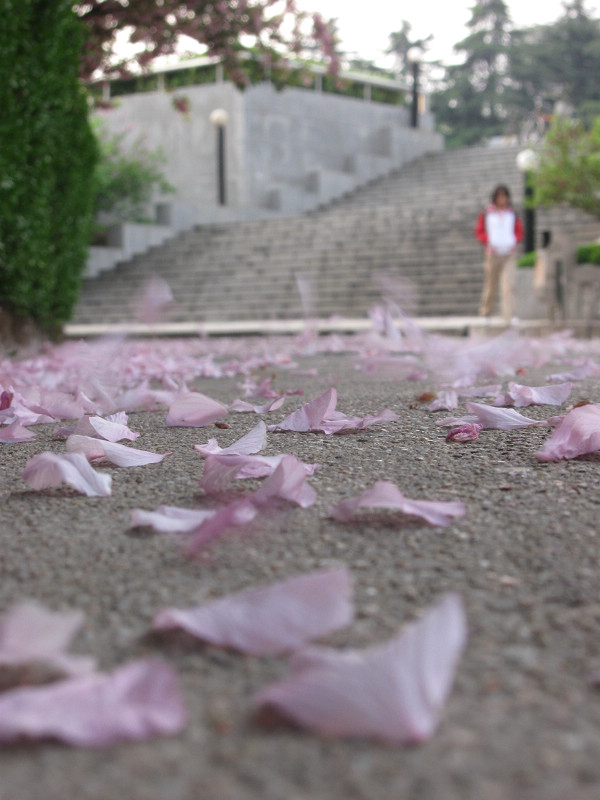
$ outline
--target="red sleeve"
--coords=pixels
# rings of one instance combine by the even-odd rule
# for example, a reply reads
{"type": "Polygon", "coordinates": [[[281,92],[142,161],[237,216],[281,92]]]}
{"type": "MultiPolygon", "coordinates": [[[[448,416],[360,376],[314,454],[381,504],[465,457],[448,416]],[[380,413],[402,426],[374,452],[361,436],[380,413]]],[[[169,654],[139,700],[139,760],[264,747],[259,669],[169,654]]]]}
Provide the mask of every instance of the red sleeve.
{"type": "Polygon", "coordinates": [[[479,214],[474,230],[474,235],[482,244],[487,245],[488,239],[485,224],[485,211],[479,214]]]}
{"type": "Polygon", "coordinates": [[[515,222],[514,231],[517,243],[521,242],[524,237],[524,230],[523,225],[519,216],[515,214],[515,222]]]}

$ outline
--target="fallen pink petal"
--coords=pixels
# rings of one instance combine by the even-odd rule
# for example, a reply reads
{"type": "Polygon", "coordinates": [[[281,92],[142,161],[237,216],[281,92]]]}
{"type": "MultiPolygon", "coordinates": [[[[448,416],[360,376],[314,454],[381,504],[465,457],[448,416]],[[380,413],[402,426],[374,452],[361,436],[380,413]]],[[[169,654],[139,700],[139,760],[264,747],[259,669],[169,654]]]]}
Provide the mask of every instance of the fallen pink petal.
{"type": "Polygon", "coordinates": [[[164,458],[170,456],[171,452],[159,454],[108,441],[86,436],[72,434],[66,441],[66,450],[71,453],[82,453],[90,461],[105,461],[120,467],[132,467],[161,462],[164,458]]]}
{"type": "Polygon", "coordinates": [[[556,461],[562,459],[571,459],[600,450],[600,404],[587,404],[576,408],[568,412],[555,428],[552,434],[539,451],[534,454],[539,461],[556,461]]]}
{"type": "Polygon", "coordinates": [[[96,472],[90,465],[86,457],[81,453],[71,453],[59,455],[47,451],[30,458],[22,474],[23,479],[35,490],[42,490],[48,488],[54,488],[63,483],[67,483],[79,492],[89,496],[109,496],[111,492],[111,485],[112,479],[109,474],[96,472]]]}
{"type": "Polygon", "coordinates": [[[456,667],[467,638],[466,618],[461,599],[457,594],[446,594],[418,620],[409,625],[397,636],[383,644],[363,650],[336,651],[328,648],[310,647],[292,657],[289,677],[258,692],[252,700],[255,707],[271,707],[300,726],[329,737],[367,737],[393,744],[420,744],[431,738],[437,728],[453,682],[456,667]]]}
{"type": "Polygon", "coordinates": [[[562,405],[568,398],[572,389],[572,384],[569,382],[547,386],[535,387],[526,386],[510,382],[506,393],[498,395],[494,401],[494,405],[499,406],[505,406],[524,407],[534,405],[562,405]]]}
{"type": "Polygon", "coordinates": [[[187,391],[178,395],[169,408],[166,422],[168,426],[181,426],[202,427],[210,424],[227,415],[228,411],[224,405],[213,399],[197,392],[187,391]]]}
{"type": "Polygon", "coordinates": [[[176,673],[171,666],[161,661],[148,659],[131,662],[106,674],[97,674],[60,681],[39,687],[14,689],[0,694],[0,741],[9,743],[25,740],[54,739],[77,747],[105,747],[128,741],[141,741],[163,735],[179,734],[185,726],[187,718],[176,673]]]}
{"type": "Polygon", "coordinates": [[[335,410],[337,402],[337,392],[335,388],[331,388],[325,392],[314,400],[310,401],[294,412],[277,425],[269,426],[268,431],[285,431],[308,432],[318,429],[323,419],[335,410]]]}
{"type": "Polygon", "coordinates": [[[130,514],[130,527],[150,527],[160,533],[186,533],[192,531],[216,513],[214,510],[193,509],[163,505],[158,507],[153,512],[142,509],[131,509],[130,514]]]}
{"type": "Polygon", "coordinates": [[[370,426],[396,420],[398,415],[389,409],[383,409],[375,415],[367,415],[360,417],[349,417],[342,413],[336,411],[337,399],[337,392],[334,387],[330,389],[291,414],[278,424],[269,426],[268,430],[274,432],[292,431],[299,432],[322,432],[329,435],[363,430],[370,426]]]}
{"type": "Polygon", "coordinates": [[[238,455],[247,454],[254,454],[259,452],[265,448],[267,441],[267,429],[264,422],[260,421],[252,430],[232,444],[224,448],[220,447],[216,439],[212,438],[204,445],[194,445],[194,449],[203,454],[234,454],[238,455]]]}
{"type": "Polygon", "coordinates": [[[277,583],[236,593],[199,607],[190,609],[165,609],[157,614],[153,622],[153,629],[163,631],[180,628],[208,643],[255,655],[275,655],[293,651],[313,640],[327,635],[351,623],[354,615],[352,599],[352,579],[346,568],[324,570],[294,577],[277,583]]]}
{"type": "Polygon", "coordinates": [[[465,512],[465,505],[459,501],[441,501],[413,500],[406,498],[394,483],[387,481],[378,481],[370,488],[356,496],[344,500],[330,508],[329,515],[336,520],[343,522],[348,522],[359,508],[380,508],[400,511],[405,514],[419,516],[432,525],[446,527],[454,518],[464,516],[465,512]]]}
{"type": "Polygon", "coordinates": [[[477,423],[465,423],[451,429],[446,436],[446,442],[460,442],[473,441],[478,439],[480,431],[482,430],[482,426],[477,423]]]}
{"type": "Polygon", "coordinates": [[[67,648],[83,623],[83,613],[76,611],[53,612],[32,601],[25,601],[9,609],[0,619],[0,669],[4,666],[22,666],[41,663],[52,667],[62,674],[73,676],[92,672],[96,666],[93,658],[65,653],[67,648]]]}
{"type": "Polygon", "coordinates": [[[458,396],[456,390],[444,390],[439,392],[437,397],[428,407],[428,411],[433,412],[443,410],[450,411],[454,409],[458,406],[458,396]]]}
{"type": "Polygon", "coordinates": [[[117,442],[123,440],[135,441],[140,434],[131,430],[126,424],[127,417],[124,413],[125,422],[113,420],[95,415],[82,417],[75,426],[72,432],[79,435],[90,436],[106,440],[112,442],[117,442]]]}
{"type": "MultiPolygon", "coordinates": [[[[281,463],[286,454],[271,456],[217,453],[207,455],[205,460],[203,474],[200,480],[200,487],[207,493],[217,492],[225,490],[233,480],[253,478],[257,479],[269,477],[281,463]]],[[[306,475],[313,475],[319,464],[303,465],[306,475]]]]}
{"type": "Polygon", "coordinates": [[[544,426],[547,424],[545,420],[535,420],[524,416],[513,409],[508,408],[499,408],[494,406],[467,401],[466,404],[466,409],[474,415],[476,421],[480,424],[483,429],[514,430],[531,426],[544,426]]]}
{"type": "Polygon", "coordinates": [[[0,442],[10,443],[11,442],[21,442],[30,441],[35,438],[35,433],[22,425],[17,420],[0,429],[0,442]]]}

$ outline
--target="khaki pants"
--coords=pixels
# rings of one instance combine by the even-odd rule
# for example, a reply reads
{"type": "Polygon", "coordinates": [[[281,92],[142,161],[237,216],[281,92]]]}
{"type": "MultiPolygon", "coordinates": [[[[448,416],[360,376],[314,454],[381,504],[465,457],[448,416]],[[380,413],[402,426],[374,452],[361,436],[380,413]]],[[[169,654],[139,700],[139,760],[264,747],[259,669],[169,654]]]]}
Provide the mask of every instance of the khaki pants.
{"type": "Polygon", "coordinates": [[[497,298],[499,284],[501,284],[501,314],[508,321],[514,316],[514,301],[515,281],[516,259],[514,253],[502,255],[488,251],[485,257],[485,281],[481,299],[479,313],[483,316],[489,316],[494,312],[497,298]]]}

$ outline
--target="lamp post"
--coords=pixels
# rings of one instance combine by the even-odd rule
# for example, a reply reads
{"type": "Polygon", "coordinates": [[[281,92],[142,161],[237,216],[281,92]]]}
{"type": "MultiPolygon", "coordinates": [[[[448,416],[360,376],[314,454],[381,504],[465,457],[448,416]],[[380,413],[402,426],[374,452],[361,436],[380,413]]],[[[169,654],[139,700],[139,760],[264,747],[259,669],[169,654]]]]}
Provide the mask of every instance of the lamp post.
{"type": "Polygon", "coordinates": [[[416,129],[419,125],[419,84],[420,70],[421,48],[414,46],[409,49],[407,53],[407,59],[411,66],[412,78],[411,116],[411,127],[416,129]]]}
{"type": "Polygon", "coordinates": [[[225,139],[226,128],[229,118],[228,112],[224,109],[219,108],[212,111],[209,116],[209,121],[215,128],[217,132],[217,169],[218,199],[219,205],[225,206],[227,201],[226,192],[226,188],[225,139]]]}
{"type": "Polygon", "coordinates": [[[539,161],[537,153],[533,150],[529,148],[518,153],[516,161],[518,169],[523,173],[524,180],[524,251],[527,253],[535,250],[535,210],[532,206],[532,201],[534,190],[531,184],[531,177],[538,165],[539,161]]]}

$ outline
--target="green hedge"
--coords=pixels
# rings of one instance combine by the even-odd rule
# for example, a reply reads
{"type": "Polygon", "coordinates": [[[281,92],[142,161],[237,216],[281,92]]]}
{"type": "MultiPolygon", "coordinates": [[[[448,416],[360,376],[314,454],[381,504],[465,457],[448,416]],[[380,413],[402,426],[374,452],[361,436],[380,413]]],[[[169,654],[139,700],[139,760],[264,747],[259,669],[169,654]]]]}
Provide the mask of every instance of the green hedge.
{"type": "Polygon", "coordinates": [[[78,295],[81,274],[85,266],[92,219],[93,185],[91,178],[97,158],[97,145],[88,121],[87,96],[78,79],[78,70],[82,31],[69,0],[0,0],[2,24],[0,28],[0,223],[0,308],[14,318],[31,319],[47,332],[57,330],[70,316],[78,295]]]}
{"type": "Polygon", "coordinates": [[[535,266],[536,255],[536,251],[531,251],[518,258],[517,263],[517,267],[522,268],[531,268],[535,266]]]}
{"type": "Polygon", "coordinates": [[[592,243],[590,244],[584,245],[577,247],[577,263],[581,264],[586,263],[600,264],[600,243],[592,243]]]}

